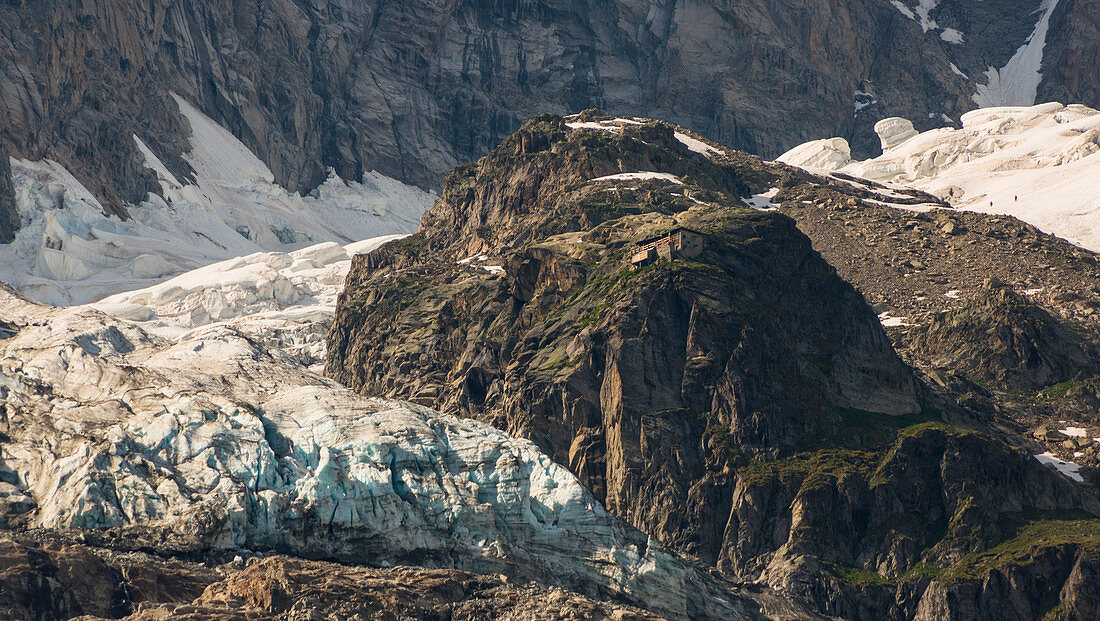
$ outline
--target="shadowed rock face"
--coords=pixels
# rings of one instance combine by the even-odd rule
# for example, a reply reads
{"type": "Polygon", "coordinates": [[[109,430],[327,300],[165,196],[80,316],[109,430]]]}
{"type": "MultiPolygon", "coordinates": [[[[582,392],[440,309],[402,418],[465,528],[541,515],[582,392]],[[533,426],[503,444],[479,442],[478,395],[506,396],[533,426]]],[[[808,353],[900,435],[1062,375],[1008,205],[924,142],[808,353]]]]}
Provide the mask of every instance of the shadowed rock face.
{"type": "Polygon", "coordinates": [[[201,595],[206,587],[221,578],[219,573],[200,564],[169,561],[145,554],[120,554],[72,543],[20,541],[6,536],[0,540],[0,613],[11,619],[68,619],[82,614],[97,618],[117,618],[127,615],[138,605],[151,602],[190,602],[201,595]]]}
{"type": "MultiPolygon", "coordinates": [[[[423,187],[436,187],[453,165],[480,157],[534,113],[574,111],[593,106],[676,121],[722,143],[772,157],[812,137],[845,136],[858,157],[878,151],[872,123],[889,115],[915,119],[919,130],[937,126],[973,107],[974,83],[951,70],[951,61],[976,80],[988,66],[1002,67],[1034,27],[1036,2],[940,3],[931,16],[967,35],[965,44],[954,46],[882,0],[835,0],[806,4],[752,0],[730,3],[545,0],[452,2],[318,1],[124,2],[93,0],[79,4],[7,1],[0,17],[0,40],[6,52],[0,67],[0,133],[18,157],[58,159],[117,213],[156,187],[129,137],[137,133],[181,180],[189,174],[179,154],[186,150],[188,131],[168,93],[173,90],[232,131],[272,169],[278,182],[295,191],[319,185],[330,165],[345,179],[357,179],[369,168],[423,187]]],[[[1096,64],[1088,3],[1063,1],[1054,29],[1067,37],[1051,36],[1043,93],[1097,105],[1088,83],[1096,64]]]]}
{"type": "Polygon", "coordinates": [[[1044,55],[1042,68],[1043,79],[1039,87],[1039,101],[1096,102],[1100,96],[1100,6],[1087,0],[1062,0],[1052,16],[1047,50],[1044,55]]]}
{"type": "Polygon", "coordinates": [[[961,308],[933,318],[926,327],[916,330],[911,347],[937,367],[952,368],[958,373],[1003,390],[1034,391],[1071,379],[1079,373],[1093,370],[1090,347],[1081,338],[1062,325],[1043,309],[1029,303],[1026,298],[996,280],[987,282],[978,296],[961,308]]]}

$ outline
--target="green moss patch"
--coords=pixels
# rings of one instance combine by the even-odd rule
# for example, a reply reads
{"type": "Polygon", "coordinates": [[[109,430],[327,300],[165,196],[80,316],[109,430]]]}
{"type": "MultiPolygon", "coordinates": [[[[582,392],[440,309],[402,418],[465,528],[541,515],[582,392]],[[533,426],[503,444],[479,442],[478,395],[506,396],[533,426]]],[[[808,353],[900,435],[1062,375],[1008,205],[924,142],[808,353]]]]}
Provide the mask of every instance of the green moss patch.
{"type": "Polygon", "coordinates": [[[827,561],[822,561],[821,564],[824,569],[845,584],[857,587],[895,587],[895,582],[876,573],[862,568],[846,564],[827,561]]]}
{"type": "Polygon", "coordinates": [[[1064,546],[1077,546],[1085,548],[1095,553],[1100,552],[1100,519],[1063,519],[1053,520],[1030,521],[1016,529],[1014,536],[983,552],[969,554],[943,571],[941,580],[963,580],[979,578],[990,570],[1014,566],[1024,566],[1032,563],[1043,553],[1053,548],[1064,546]]]}
{"type": "Polygon", "coordinates": [[[823,483],[830,478],[837,479],[849,476],[869,477],[878,460],[876,453],[859,450],[827,449],[822,451],[801,453],[787,458],[771,462],[757,462],[742,468],[739,472],[741,479],[748,484],[764,483],[768,480],[778,480],[787,485],[796,484],[807,486],[823,483]]]}

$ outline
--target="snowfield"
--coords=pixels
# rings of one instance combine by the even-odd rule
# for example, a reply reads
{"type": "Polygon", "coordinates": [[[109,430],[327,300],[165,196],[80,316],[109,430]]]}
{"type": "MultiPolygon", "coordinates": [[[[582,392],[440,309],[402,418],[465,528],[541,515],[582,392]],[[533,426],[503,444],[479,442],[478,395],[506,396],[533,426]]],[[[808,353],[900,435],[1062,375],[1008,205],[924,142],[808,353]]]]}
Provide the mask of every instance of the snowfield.
{"type": "Polygon", "coordinates": [[[157,173],[164,197],[151,194],[139,205],[128,206],[130,221],[108,215],[95,196],[61,165],[52,161],[10,160],[18,209],[23,225],[13,243],[0,246],[0,279],[33,299],[56,305],[87,303],[117,292],[138,288],[214,262],[263,251],[286,252],[328,241],[344,244],[381,235],[413,232],[435,196],[376,173],[368,173],[358,182],[346,182],[333,174],[309,196],[293,195],[275,183],[273,173],[234,136],[179,97],[180,112],[192,128],[191,150],[184,158],[195,171],[195,183],[181,183],[138,136],[134,137],[147,167],[157,173]]]}
{"type": "Polygon", "coordinates": [[[1058,472],[1071,479],[1079,483],[1083,483],[1084,479],[1079,472],[1080,466],[1073,462],[1063,461],[1053,454],[1049,452],[1032,456],[1041,463],[1047,465],[1054,467],[1058,472]]]}
{"type": "Polygon", "coordinates": [[[875,126],[885,147],[882,156],[864,161],[852,161],[846,140],[837,138],[815,141],[798,146],[780,157],[778,161],[821,173],[836,171],[890,185],[916,188],[948,200],[956,208],[986,213],[1008,214],[1093,251],[1100,251],[1100,148],[1100,112],[1084,106],[1051,103],[1034,106],[979,109],[963,115],[961,129],[941,128],[917,134],[905,119],[888,119],[875,126]]]}

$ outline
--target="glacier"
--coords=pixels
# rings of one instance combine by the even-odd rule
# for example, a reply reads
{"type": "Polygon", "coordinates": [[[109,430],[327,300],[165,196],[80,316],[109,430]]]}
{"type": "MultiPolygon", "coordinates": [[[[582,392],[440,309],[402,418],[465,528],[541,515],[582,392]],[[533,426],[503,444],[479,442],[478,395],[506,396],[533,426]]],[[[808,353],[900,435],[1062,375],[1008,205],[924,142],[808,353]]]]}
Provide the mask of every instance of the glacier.
{"type": "Polygon", "coordinates": [[[11,159],[12,179],[22,226],[12,244],[0,245],[0,279],[30,298],[55,305],[83,304],[111,294],[139,288],[211,263],[263,251],[290,251],[328,241],[345,244],[380,235],[412,233],[436,196],[371,171],[358,181],[347,182],[331,171],[326,181],[308,196],[290,193],[275,183],[272,172],[234,136],[180,97],[176,97],[180,113],[191,129],[191,150],[183,157],[195,172],[194,182],[181,183],[138,136],[133,137],[149,168],[156,173],[162,192],[148,195],[141,204],[128,206],[129,221],[110,216],[94,195],[58,162],[11,159]]]}
{"type": "Polygon", "coordinates": [[[876,126],[883,144],[883,155],[864,161],[852,160],[848,143],[839,137],[802,144],[779,157],[777,161],[821,173],[839,172],[896,187],[912,187],[943,198],[956,208],[978,212],[1010,215],[1089,250],[1100,251],[1100,148],[1100,112],[1082,105],[1049,103],[1032,106],[983,108],[962,115],[960,128],[939,128],[917,134],[906,119],[885,119],[876,126]]]}

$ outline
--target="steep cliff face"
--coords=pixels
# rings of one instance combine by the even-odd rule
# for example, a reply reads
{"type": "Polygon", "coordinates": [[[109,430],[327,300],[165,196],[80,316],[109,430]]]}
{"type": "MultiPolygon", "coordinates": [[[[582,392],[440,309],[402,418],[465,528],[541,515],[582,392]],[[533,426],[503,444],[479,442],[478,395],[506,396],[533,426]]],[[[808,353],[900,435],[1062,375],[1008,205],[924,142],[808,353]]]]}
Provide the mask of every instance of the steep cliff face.
{"type": "Polygon", "coordinates": [[[876,450],[832,449],[744,467],[739,473],[733,513],[726,528],[737,535],[718,560],[720,569],[747,578],[759,577],[782,591],[811,601],[817,610],[847,619],[1042,618],[1063,599],[1073,600],[1080,612],[1067,618],[1088,618],[1100,611],[1094,598],[1069,596],[1074,572],[1097,570],[1098,504],[1091,493],[1058,474],[1042,468],[1028,456],[986,436],[933,422],[902,429],[890,443],[876,450]]]}
{"type": "MultiPolygon", "coordinates": [[[[176,92],[232,131],[271,168],[277,181],[292,190],[311,189],[324,180],[326,166],[355,181],[371,168],[406,182],[434,188],[453,165],[481,156],[533,113],[574,111],[593,106],[676,121],[722,143],[772,157],[811,137],[843,135],[861,156],[878,150],[871,124],[890,114],[918,118],[920,129],[937,126],[973,107],[972,95],[988,67],[1002,68],[1037,27],[1039,1],[982,3],[855,0],[804,3],[746,0],[730,3],[608,0],[596,3],[556,0],[493,2],[231,1],[28,3],[9,0],[0,21],[6,61],[0,66],[0,131],[18,157],[36,160],[48,155],[66,166],[116,213],[156,187],[129,138],[137,133],[181,180],[187,180],[186,130],[168,93],[176,92]]],[[[1050,49],[1045,56],[1043,92],[1097,105],[1088,78],[1096,67],[1089,3],[1064,1],[1058,8],[1050,49]]]]}

